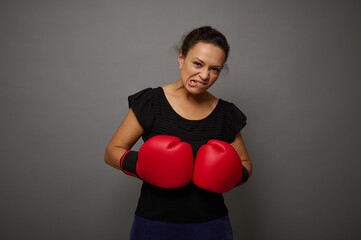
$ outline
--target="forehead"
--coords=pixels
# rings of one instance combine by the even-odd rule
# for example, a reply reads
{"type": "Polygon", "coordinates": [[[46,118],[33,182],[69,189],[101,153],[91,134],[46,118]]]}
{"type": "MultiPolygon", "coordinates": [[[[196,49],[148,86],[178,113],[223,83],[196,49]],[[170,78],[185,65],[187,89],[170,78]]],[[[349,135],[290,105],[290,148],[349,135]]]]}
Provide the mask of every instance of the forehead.
{"type": "Polygon", "coordinates": [[[223,65],[225,57],[225,54],[223,50],[219,47],[213,44],[200,42],[196,44],[188,51],[186,58],[197,58],[207,63],[214,65],[223,65]]]}

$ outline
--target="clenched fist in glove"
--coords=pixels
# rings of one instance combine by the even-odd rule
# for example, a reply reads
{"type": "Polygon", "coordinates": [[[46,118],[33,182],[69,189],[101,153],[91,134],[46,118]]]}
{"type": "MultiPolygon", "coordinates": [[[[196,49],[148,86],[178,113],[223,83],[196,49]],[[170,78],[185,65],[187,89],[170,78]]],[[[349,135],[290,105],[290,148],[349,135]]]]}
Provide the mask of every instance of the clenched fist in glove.
{"type": "Polygon", "coordinates": [[[240,183],[242,178],[242,174],[245,169],[242,165],[241,159],[235,149],[229,144],[223,141],[217,140],[209,140],[206,144],[200,147],[195,160],[193,174],[193,182],[199,187],[206,190],[218,193],[223,193],[229,191],[240,183]]]}
{"type": "Polygon", "coordinates": [[[183,142],[177,137],[164,135],[159,135],[151,138],[142,145],[138,152],[134,151],[128,151],[121,157],[121,169],[127,174],[141,179],[153,185],[163,188],[175,188],[187,185],[192,180],[193,166],[193,154],[191,145],[189,143],[183,142]]]}

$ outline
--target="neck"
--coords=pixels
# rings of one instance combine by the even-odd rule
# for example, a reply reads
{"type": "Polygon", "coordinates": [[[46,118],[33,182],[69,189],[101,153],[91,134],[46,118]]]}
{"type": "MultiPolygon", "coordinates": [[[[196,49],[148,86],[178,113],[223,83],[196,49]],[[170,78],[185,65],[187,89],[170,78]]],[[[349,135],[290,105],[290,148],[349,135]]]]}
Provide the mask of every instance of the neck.
{"type": "Polygon", "coordinates": [[[196,102],[199,103],[209,99],[210,95],[206,90],[205,92],[198,94],[191,94],[186,88],[183,83],[181,79],[177,80],[179,81],[172,83],[174,84],[167,85],[169,86],[169,90],[173,92],[175,94],[179,96],[180,96],[188,101],[192,102],[196,102]]]}

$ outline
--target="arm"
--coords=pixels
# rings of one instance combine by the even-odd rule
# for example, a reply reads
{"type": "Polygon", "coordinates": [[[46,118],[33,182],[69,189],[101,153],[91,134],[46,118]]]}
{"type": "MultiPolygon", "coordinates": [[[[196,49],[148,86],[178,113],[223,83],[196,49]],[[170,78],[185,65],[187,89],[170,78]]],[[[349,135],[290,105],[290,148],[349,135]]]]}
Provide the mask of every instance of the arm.
{"type": "Polygon", "coordinates": [[[143,128],[138,121],[132,109],[130,108],[126,116],[114,135],[106,148],[104,158],[105,162],[115,168],[120,169],[120,160],[123,155],[126,151],[131,149],[132,147],[144,133],[144,129],[143,128]]]}
{"type": "Polygon", "coordinates": [[[184,186],[189,183],[192,177],[193,167],[193,155],[191,145],[185,142],[181,142],[179,138],[171,136],[159,135],[151,138],[144,143],[138,152],[132,151],[125,154],[136,142],[143,134],[144,130],[138,121],[131,108],[108,145],[104,156],[105,162],[117,169],[121,169],[125,173],[134,177],[137,177],[153,185],[164,188],[175,188],[184,186]],[[134,169],[129,168],[125,168],[126,162],[128,166],[134,163],[134,169]],[[123,170],[120,166],[123,158],[123,170]],[[131,157],[129,153],[135,153],[131,157]]]}
{"type": "Polygon", "coordinates": [[[246,168],[249,174],[249,178],[252,174],[252,169],[253,169],[251,160],[248,154],[244,143],[242,137],[241,132],[240,132],[236,134],[235,139],[231,144],[234,148],[238,154],[242,161],[243,166],[246,168]]]}

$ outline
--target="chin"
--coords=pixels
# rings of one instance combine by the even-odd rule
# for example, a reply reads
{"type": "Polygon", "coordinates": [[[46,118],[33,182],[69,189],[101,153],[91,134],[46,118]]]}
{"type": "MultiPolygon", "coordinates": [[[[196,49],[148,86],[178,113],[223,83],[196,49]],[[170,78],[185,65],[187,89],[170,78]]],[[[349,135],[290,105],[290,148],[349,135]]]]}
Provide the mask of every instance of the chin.
{"type": "Polygon", "coordinates": [[[190,94],[195,95],[199,95],[207,91],[205,90],[207,89],[192,88],[191,89],[187,89],[190,94]]]}

